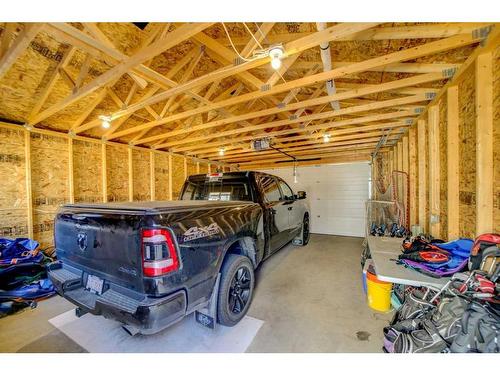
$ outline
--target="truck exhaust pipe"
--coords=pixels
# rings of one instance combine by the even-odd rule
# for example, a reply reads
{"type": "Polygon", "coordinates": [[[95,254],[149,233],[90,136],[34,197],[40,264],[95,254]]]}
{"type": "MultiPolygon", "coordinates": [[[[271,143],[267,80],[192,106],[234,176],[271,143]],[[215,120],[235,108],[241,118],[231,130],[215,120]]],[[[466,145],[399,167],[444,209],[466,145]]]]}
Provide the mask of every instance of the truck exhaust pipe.
{"type": "Polygon", "coordinates": [[[140,333],[139,329],[136,328],[136,327],[128,325],[123,325],[122,327],[126,333],[127,332],[130,336],[134,336],[140,333]]]}

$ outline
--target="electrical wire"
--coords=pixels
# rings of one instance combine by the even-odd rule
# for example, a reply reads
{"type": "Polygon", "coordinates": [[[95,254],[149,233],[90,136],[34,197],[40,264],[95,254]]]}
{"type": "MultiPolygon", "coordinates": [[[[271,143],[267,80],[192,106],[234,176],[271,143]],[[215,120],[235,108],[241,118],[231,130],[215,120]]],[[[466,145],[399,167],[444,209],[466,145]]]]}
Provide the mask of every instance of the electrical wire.
{"type": "Polygon", "coordinates": [[[254,60],[257,58],[253,58],[249,59],[242,56],[236,48],[231,37],[230,36],[228,31],[226,27],[224,22],[221,22],[222,25],[228,38],[231,45],[233,49],[240,59],[246,62],[249,62],[254,60]]]}
{"type": "MultiPolygon", "coordinates": [[[[252,61],[257,59],[259,57],[256,57],[249,59],[241,55],[237,49],[236,48],[224,22],[221,22],[222,25],[231,45],[233,49],[240,59],[247,62],[252,61]]],[[[254,35],[246,24],[243,21],[243,25],[254,40],[261,49],[264,49],[260,42],[256,39],[254,35]]],[[[276,72],[284,83],[288,83],[287,82],[283,76],[279,71],[280,70],[276,70],[276,72]]],[[[294,91],[295,90],[291,90],[292,95],[296,102],[300,102],[296,95],[294,91]]],[[[265,40],[265,36],[260,29],[260,28],[255,22],[255,26],[256,25],[258,30],[264,38],[265,40]]]]}
{"type": "MultiPolygon", "coordinates": [[[[252,32],[246,24],[244,21],[243,24],[246,29],[251,36],[259,47],[261,49],[263,49],[262,45],[260,43],[256,38],[252,32]]],[[[260,32],[260,29],[259,30],[260,32]]],[[[261,33],[262,35],[262,32],[261,33]]]]}
{"type": "Polygon", "coordinates": [[[259,31],[263,38],[263,41],[267,44],[269,45],[270,44],[268,40],[266,35],[262,32],[259,25],[255,22],[254,21],[255,27],[256,25],[258,31],[259,31]]]}

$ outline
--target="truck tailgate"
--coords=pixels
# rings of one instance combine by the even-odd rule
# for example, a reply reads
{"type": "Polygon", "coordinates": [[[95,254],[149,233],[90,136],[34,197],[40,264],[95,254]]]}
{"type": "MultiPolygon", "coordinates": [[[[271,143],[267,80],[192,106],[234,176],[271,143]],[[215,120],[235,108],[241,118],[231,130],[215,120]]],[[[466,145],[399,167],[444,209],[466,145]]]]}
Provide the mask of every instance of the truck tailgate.
{"type": "Polygon", "coordinates": [[[55,223],[55,242],[58,258],[82,270],[87,273],[142,293],[144,287],[142,281],[142,266],[140,240],[140,230],[143,213],[138,210],[134,212],[121,212],[115,209],[105,210],[99,210],[74,207],[63,208],[58,214],[55,223]]]}

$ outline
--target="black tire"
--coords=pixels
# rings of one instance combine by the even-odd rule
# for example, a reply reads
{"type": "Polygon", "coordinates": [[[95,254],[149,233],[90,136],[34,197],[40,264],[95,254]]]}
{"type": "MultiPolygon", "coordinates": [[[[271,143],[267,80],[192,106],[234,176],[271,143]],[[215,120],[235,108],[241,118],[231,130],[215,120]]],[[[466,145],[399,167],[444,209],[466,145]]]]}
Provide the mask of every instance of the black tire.
{"type": "Polygon", "coordinates": [[[302,246],[306,246],[308,244],[310,237],[309,217],[308,215],[305,215],[303,220],[302,233],[302,246]]]}
{"type": "Polygon", "coordinates": [[[254,273],[253,266],[249,258],[239,255],[229,254],[226,258],[222,267],[220,283],[218,295],[217,314],[217,319],[220,324],[226,326],[234,326],[246,315],[252,299],[254,286],[254,273]]]}

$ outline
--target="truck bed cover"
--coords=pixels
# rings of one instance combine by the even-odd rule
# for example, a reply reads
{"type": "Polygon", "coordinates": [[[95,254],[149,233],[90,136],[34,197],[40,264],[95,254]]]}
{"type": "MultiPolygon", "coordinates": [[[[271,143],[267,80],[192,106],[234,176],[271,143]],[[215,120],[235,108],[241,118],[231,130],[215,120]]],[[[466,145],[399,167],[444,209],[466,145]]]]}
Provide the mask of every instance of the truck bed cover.
{"type": "Polygon", "coordinates": [[[137,211],[141,213],[151,211],[153,212],[169,210],[192,210],[213,208],[220,207],[231,207],[239,205],[250,205],[255,203],[247,201],[210,201],[204,200],[194,201],[180,200],[178,201],[153,201],[131,202],[94,203],[83,203],[69,204],[62,206],[65,208],[91,209],[117,211],[137,211]]]}

